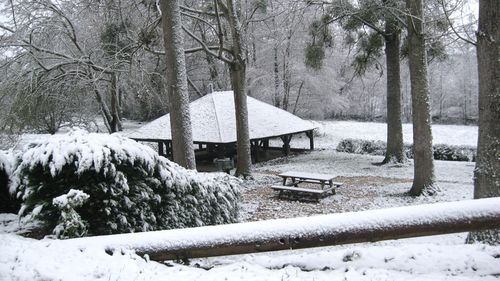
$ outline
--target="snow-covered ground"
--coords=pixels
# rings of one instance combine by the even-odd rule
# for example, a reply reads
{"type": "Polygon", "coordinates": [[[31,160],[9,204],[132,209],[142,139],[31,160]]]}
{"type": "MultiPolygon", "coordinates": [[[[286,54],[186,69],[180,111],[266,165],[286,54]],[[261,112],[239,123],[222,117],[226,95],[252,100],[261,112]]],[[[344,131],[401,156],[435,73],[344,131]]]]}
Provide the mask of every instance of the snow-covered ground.
{"type": "MultiPolygon", "coordinates": [[[[184,265],[172,262],[161,263],[153,262],[126,251],[109,255],[100,249],[92,248],[83,249],[57,241],[46,239],[40,241],[22,237],[14,233],[30,228],[17,220],[17,216],[9,214],[0,214],[0,280],[206,280],[500,280],[500,246],[464,245],[465,233],[320,248],[191,260],[191,265],[184,265]]],[[[290,157],[277,159],[255,166],[256,180],[249,182],[243,216],[247,218],[255,212],[267,211],[269,217],[281,217],[278,215],[287,212],[288,216],[374,209],[441,201],[452,201],[472,198],[472,178],[475,163],[436,161],[436,179],[442,191],[438,196],[413,199],[403,196],[410,186],[414,168],[411,163],[397,166],[374,166],[372,162],[380,162],[381,157],[340,153],[333,151],[339,140],[344,138],[385,139],[385,125],[376,123],[342,122],[321,122],[320,136],[316,137],[316,146],[325,149],[290,157]],[[324,199],[319,204],[284,201],[275,199],[272,193],[260,193],[261,197],[249,198],[251,193],[266,189],[269,184],[278,179],[274,174],[287,170],[331,173],[348,183],[334,195],[324,199]],[[263,200],[267,200],[270,205],[263,209],[263,200]],[[303,209],[305,213],[294,213],[294,209],[303,209]]],[[[477,127],[467,126],[446,126],[438,125],[433,128],[435,143],[476,145],[477,127]]],[[[410,127],[405,126],[405,141],[411,142],[410,127]]]]}
{"type": "MultiPolygon", "coordinates": [[[[317,129],[317,135],[315,138],[315,147],[321,149],[335,149],[337,145],[342,139],[349,138],[371,140],[377,140],[386,141],[386,123],[346,121],[312,121],[317,129]]],[[[478,131],[477,126],[453,125],[435,125],[432,126],[433,140],[434,144],[467,145],[476,147],[477,143],[477,135],[478,131]]],[[[413,143],[413,139],[412,124],[403,124],[403,136],[404,142],[409,144],[413,143]]],[[[291,143],[291,147],[298,147],[309,148],[309,139],[305,137],[299,137],[293,136],[291,143]]]]}

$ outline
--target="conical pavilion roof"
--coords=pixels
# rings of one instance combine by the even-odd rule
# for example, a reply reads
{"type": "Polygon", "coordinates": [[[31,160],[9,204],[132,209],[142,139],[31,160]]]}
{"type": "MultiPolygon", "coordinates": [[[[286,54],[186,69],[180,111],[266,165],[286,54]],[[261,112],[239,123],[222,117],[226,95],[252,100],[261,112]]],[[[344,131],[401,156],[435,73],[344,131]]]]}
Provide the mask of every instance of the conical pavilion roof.
{"type": "MultiPolygon", "coordinates": [[[[231,143],[236,142],[236,128],[234,98],[232,90],[222,92],[214,92],[190,103],[190,110],[194,142],[209,143],[231,143]]],[[[286,111],[260,101],[249,96],[247,100],[249,119],[249,127],[250,139],[259,139],[279,136],[308,131],[315,128],[311,122],[302,119],[286,111]]],[[[168,114],[154,120],[128,135],[130,138],[142,140],[171,140],[170,119],[170,115],[168,114]]]]}

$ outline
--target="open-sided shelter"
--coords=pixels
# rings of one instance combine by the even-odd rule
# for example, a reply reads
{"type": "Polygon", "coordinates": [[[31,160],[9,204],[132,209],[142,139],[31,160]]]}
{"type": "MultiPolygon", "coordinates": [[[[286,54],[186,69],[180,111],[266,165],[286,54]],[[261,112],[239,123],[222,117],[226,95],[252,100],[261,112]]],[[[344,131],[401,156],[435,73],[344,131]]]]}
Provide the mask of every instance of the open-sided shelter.
{"type": "MultiPolygon", "coordinates": [[[[236,128],[234,98],[232,90],[222,92],[214,92],[190,103],[190,110],[193,134],[193,142],[198,145],[197,150],[206,150],[210,154],[220,158],[230,155],[236,144],[236,128]]],[[[285,154],[289,154],[291,137],[298,134],[305,134],[310,140],[310,150],[314,149],[313,131],[315,127],[311,122],[302,119],[288,112],[248,96],[247,101],[248,109],[249,131],[252,149],[252,156],[256,162],[257,150],[274,149],[269,144],[269,140],[274,138],[281,139],[283,143],[282,148],[285,154]]],[[[170,116],[167,114],[154,120],[128,135],[129,137],[138,141],[157,142],[160,155],[172,156],[170,116]]]]}

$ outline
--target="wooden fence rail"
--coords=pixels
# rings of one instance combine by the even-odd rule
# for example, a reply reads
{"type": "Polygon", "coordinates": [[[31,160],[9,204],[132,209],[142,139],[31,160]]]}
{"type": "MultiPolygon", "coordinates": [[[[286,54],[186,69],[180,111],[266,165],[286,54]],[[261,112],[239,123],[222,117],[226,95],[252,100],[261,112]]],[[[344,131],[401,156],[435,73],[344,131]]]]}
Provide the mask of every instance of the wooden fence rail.
{"type": "Polygon", "coordinates": [[[384,209],[296,218],[223,225],[149,232],[90,237],[66,240],[61,242],[76,244],[80,247],[101,247],[109,252],[124,248],[133,250],[142,255],[147,254],[153,260],[161,261],[166,260],[228,255],[315,247],[395,239],[487,229],[500,228],[500,197],[492,198],[384,209]]]}

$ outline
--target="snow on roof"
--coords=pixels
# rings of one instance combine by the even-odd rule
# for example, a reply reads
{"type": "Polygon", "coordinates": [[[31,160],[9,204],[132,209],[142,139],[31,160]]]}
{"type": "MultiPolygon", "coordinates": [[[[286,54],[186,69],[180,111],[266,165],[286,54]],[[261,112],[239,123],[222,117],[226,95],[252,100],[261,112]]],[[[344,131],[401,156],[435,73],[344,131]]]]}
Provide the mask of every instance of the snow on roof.
{"type": "MultiPolygon", "coordinates": [[[[214,92],[203,97],[191,103],[190,108],[193,136],[193,141],[197,142],[212,143],[229,143],[236,142],[236,128],[234,98],[232,90],[222,92],[214,92]]],[[[249,118],[249,127],[250,139],[257,139],[284,135],[312,130],[316,127],[310,122],[302,119],[286,111],[260,101],[251,97],[247,97],[247,102],[249,118]]],[[[135,131],[126,136],[131,138],[140,139],[171,140],[170,117],[168,113],[135,131]]]]}

